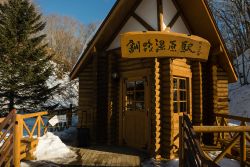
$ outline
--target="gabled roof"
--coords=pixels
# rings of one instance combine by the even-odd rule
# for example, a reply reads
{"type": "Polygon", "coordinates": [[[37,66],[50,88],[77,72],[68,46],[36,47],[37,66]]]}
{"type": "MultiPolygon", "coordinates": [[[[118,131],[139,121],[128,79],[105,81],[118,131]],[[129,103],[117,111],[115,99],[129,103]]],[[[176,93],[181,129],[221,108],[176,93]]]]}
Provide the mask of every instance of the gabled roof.
{"type": "MultiPolygon", "coordinates": [[[[206,1],[207,0],[175,0],[179,5],[181,11],[191,30],[192,34],[199,36],[208,40],[212,45],[213,49],[218,49],[221,53],[218,54],[219,58],[217,59],[223,68],[228,74],[229,78],[229,82],[233,82],[237,81],[237,76],[228,55],[229,55],[224,42],[211,12],[206,1]]],[[[120,29],[123,23],[130,15],[134,11],[138,5],[142,0],[117,0],[117,1],[106,18],[101,25],[93,38],[89,43],[87,47],[83,53],[74,67],[70,75],[70,78],[73,79],[77,77],[79,73],[84,67],[95,51],[101,50],[107,46],[111,42],[110,40],[115,34],[118,29],[120,29]]]]}

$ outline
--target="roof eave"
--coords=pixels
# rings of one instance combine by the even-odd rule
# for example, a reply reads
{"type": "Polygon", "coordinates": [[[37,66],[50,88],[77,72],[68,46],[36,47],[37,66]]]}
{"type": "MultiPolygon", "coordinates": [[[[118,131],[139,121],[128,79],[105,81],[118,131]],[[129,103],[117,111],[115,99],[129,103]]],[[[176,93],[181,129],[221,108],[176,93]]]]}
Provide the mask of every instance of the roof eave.
{"type": "Polygon", "coordinates": [[[238,79],[237,75],[233,66],[229,58],[229,53],[227,48],[226,47],[224,39],[223,39],[221,34],[217,25],[214,17],[207,1],[208,0],[202,0],[203,3],[205,7],[209,17],[213,24],[214,28],[215,29],[221,44],[224,54],[222,54],[225,60],[226,60],[226,64],[228,64],[230,69],[228,70],[230,70],[228,74],[229,76],[228,75],[229,79],[228,77],[230,83],[236,82],[238,79]]]}
{"type": "Polygon", "coordinates": [[[117,0],[108,14],[98,29],[96,33],[92,39],[87,46],[85,50],[82,55],[79,56],[81,56],[76,63],[76,64],[73,68],[69,76],[70,76],[71,81],[72,80],[76,78],[77,78],[77,76],[83,63],[86,61],[91,53],[92,48],[93,49],[96,42],[101,31],[105,25],[107,25],[108,20],[115,9],[117,5],[118,5],[121,0],[117,0]]]}

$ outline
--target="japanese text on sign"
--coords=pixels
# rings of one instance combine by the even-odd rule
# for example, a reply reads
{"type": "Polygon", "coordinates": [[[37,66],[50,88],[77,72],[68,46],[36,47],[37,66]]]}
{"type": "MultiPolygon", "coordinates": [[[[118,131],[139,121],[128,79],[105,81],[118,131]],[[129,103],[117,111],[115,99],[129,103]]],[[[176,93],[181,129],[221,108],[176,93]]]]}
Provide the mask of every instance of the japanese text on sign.
{"type": "Polygon", "coordinates": [[[210,46],[209,42],[199,37],[195,36],[188,36],[184,34],[171,33],[161,32],[147,32],[145,33],[141,32],[135,33],[127,33],[122,35],[121,38],[122,57],[132,58],[145,57],[179,57],[194,58],[203,60],[207,60],[209,52],[210,46]]]}

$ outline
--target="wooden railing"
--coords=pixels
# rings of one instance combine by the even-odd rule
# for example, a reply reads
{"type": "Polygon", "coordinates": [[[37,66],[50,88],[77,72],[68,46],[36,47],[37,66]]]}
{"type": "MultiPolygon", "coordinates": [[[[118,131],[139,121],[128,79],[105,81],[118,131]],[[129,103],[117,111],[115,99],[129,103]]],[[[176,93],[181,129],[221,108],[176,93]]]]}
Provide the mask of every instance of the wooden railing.
{"type": "MultiPolygon", "coordinates": [[[[26,130],[30,138],[39,137],[41,136],[41,126],[46,127],[46,126],[42,118],[42,116],[46,115],[49,113],[47,112],[37,112],[39,113],[35,113],[20,115],[18,113],[16,122],[17,121],[20,127],[20,136],[24,137],[23,136],[24,129],[25,130],[26,130]],[[35,122],[32,128],[30,129],[27,125],[25,121],[26,120],[31,118],[34,118],[35,120],[35,122]],[[35,133],[36,131],[36,135],[35,133]]],[[[46,129],[45,127],[45,132],[43,133],[46,133],[46,129]]]]}
{"type": "MultiPolygon", "coordinates": [[[[250,118],[241,117],[237,116],[228,115],[224,114],[217,114],[219,113],[215,114],[216,122],[215,122],[217,126],[223,126],[221,127],[229,126],[230,120],[232,121],[230,122],[236,123],[237,120],[237,124],[241,126],[245,126],[243,127],[248,126],[247,122],[248,123],[250,124],[250,118]]],[[[224,133],[226,132],[219,132],[217,137],[217,141],[221,140],[219,139],[224,139],[226,136],[228,139],[228,135],[232,138],[234,134],[235,133],[230,132],[227,134],[224,133]]],[[[249,132],[247,135],[248,141],[249,139],[249,132]]]]}
{"type": "MultiPolygon", "coordinates": [[[[215,114],[216,118],[215,126],[193,126],[190,120],[186,114],[180,118],[180,146],[179,151],[180,161],[180,165],[183,165],[183,162],[192,164],[190,166],[213,166],[226,156],[240,161],[240,167],[250,166],[250,145],[246,145],[248,141],[250,144],[250,136],[249,134],[250,130],[250,126],[246,123],[250,123],[250,118],[245,118],[241,117],[222,114],[215,114]],[[202,150],[200,140],[200,135],[204,133],[212,133],[216,136],[215,141],[215,147],[211,147],[221,152],[211,162],[211,158],[207,156],[207,154],[202,150]],[[234,121],[238,121],[239,126],[229,126],[229,119],[234,121]]],[[[204,145],[202,146],[205,148],[210,148],[204,145]]]]}
{"type": "Polygon", "coordinates": [[[179,117],[179,166],[182,167],[219,167],[219,165],[218,165],[211,160],[208,156],[206,156],[201,148],[201,145],[196,134],[194,130],[191,122],[187,114],[182,114],[184,115],[179,117]]]}
{"type": "Polygon", "coordinates": [[[206,156],[201,147],[201,145],[196,134],[194,130],[191,122],[187,114],[183,114],[185,115],[179,117],[179,166],[182,167],[186,166],[191,167],[220,167],[207,156],[206,156]]]}
{"type": "Polygon", "coordinates": [[[215,140],[216,145],[223,151],[214,159],[214,162],[219,162],[222,158],[226,156],[226,155],[239,161],[242,167],[247,165],[250,166],[250,148],[249,144],[247,149],[247,142],[249,142],[250,144],[250,126],[247,124],[250,123],[250,118],[246,118],[242,117],[223,114],[215,114],[216,120],[215,124],[217,125],[215,126],[202,126],[194,127],[194,131],[201,133],[217,133],[216,142],[215,140]],[[238,122],[238,126],[229,126],[229,124],[230,120],[234,122],[236,121],[238,122]]]}
{"type": "Polygon", "coordinates": [[[14,134],[15,122],[16,110],[12,110],[8,116],[1,121],[0,126],[0,166],[13,166],[14,163],[13,162],[14,156],[13,158],[14,140],[14,134]]]}
{"type": "Polygon", "coordinates": [[[14,145],[14,153],[15,157],[14,159],[14,163],[16,167],[20,166],[20,160],[27,156],[30,156],[31,149],[33,149],[31,143],[31,147],[27,149],[24,150],[28,152],[22,152],[22,141],[26,142],[30,142],[34,141],[33,139],[41,136],[42,128],[41,128],[43,125],[43,133],[45,134],[47,130],[44,122],[42,118],[43,115],[47,115],[49,113],[45,112],[37,112],[39,113],[26,114],[22,115],[18,114],[16,116],[15,136],[14,145]],[[30,118],[34,118],[35,120],[34,124],[31,128],[27,126],[25,120],[30,118]],[[24,136],[24,130],[28,131],[27,132],[27,136],[24,136]]]}

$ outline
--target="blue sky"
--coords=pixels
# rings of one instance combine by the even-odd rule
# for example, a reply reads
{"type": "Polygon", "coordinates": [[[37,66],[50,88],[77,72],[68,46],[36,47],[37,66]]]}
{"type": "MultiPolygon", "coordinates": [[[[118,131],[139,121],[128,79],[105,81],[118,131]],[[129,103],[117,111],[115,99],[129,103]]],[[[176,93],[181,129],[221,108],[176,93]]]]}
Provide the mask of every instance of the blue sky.
{"type": "Polygon", "coordinates": [[[87,24],[93,22],[101,22],[106,16],[112,7],[116,0],[34,0],[36,4],[38,4],[40,8],[44,15],[52,14],[56,14],[61,15],[68,16],[80,21],[84,24],[87,24]]]}

